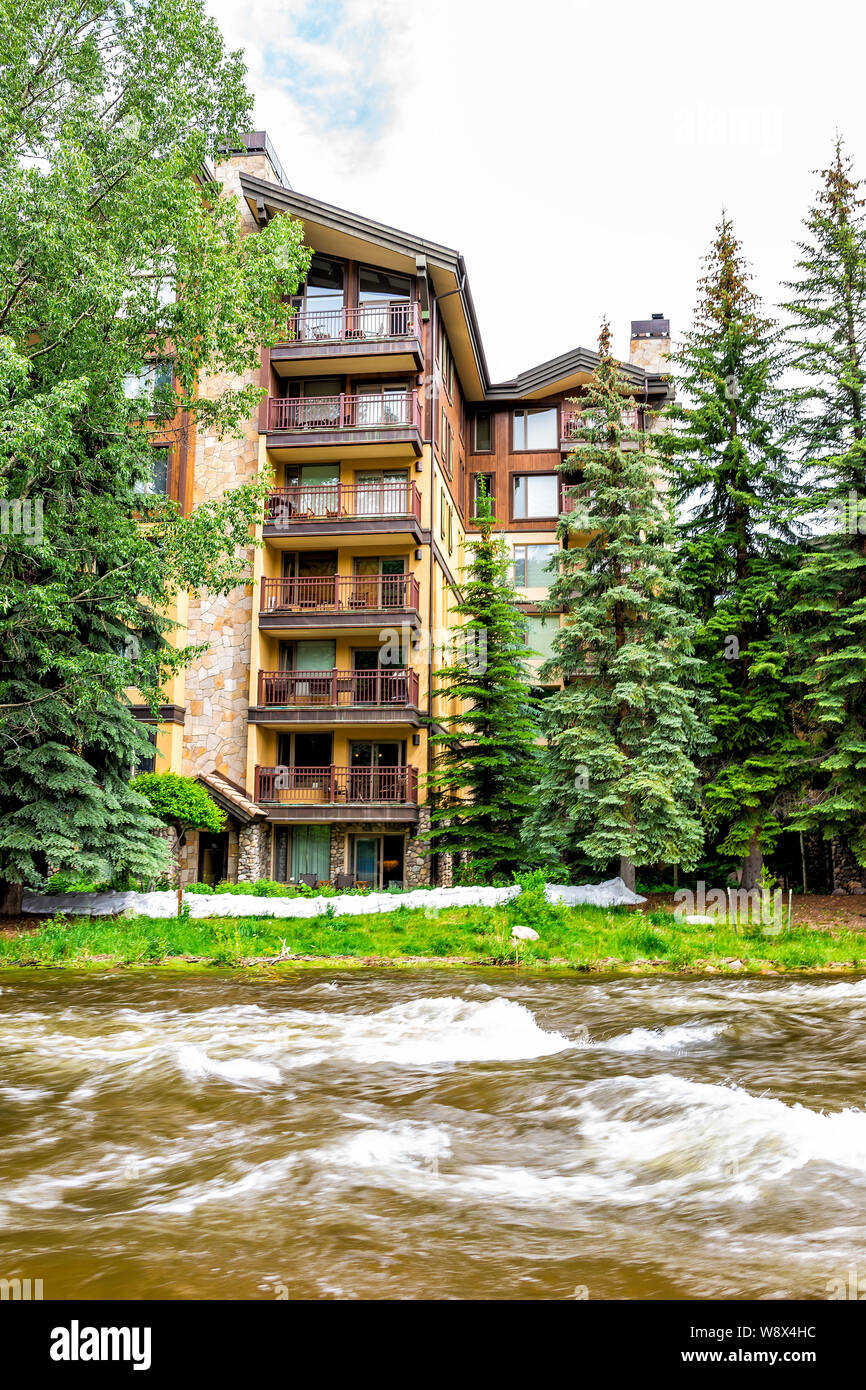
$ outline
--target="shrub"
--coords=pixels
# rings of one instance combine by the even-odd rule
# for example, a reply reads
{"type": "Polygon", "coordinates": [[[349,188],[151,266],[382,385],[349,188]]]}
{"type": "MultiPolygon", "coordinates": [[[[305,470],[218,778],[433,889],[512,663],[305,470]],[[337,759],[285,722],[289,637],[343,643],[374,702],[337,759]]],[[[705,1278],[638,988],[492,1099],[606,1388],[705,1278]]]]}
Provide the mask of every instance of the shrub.
{"type": "Polygon", "coordinates": [[[225,816],[202,786],[193,779],[172,773],[153,773],[140,774],[132,780],[132,786],[148,800],[154,812],[163,822],[180,830],[195,829],[217,832],[224,828],[225,816]]]}

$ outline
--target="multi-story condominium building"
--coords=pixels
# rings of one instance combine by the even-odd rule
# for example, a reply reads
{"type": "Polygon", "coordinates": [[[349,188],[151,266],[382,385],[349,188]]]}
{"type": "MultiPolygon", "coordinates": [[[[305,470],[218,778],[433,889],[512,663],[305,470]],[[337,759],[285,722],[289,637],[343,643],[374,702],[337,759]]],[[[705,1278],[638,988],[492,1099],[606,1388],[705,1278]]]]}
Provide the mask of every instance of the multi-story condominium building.
{"type": "MultiPolygon", "coordinates": [[[[419,843],[428,822],[424,781],[429,759],[428,727],[438,714],[433,690],[436,667],[445,659],[454,601],[482,478],[513,552],[515,583],[526,599],[528,646],[543,654],[552,634],[538,612],[562,503],[560,463],[569,452],[576,404],[598,357],[582,347],[498,383],[490,380],[464,262],[458,252],[294,192],[263,131],[216,170],[226,195],[236,198],[250,236],[275,216],[300,220],[314,254],[306,283],[288,310],[279,343],[262,353],[261,382],[267,394],[241,441],[183,432],[158,460],[156,484],[187,506],[206,501],[269,465],[275,481],[262,518],[262,546],[252,552],[253,584],[230,595],[188,600],[177,613],[191,643],[207,641],[210,649],[168,690],[156,736],[156,767],[198,777],[226,812],[228,829],[220,836],[188,835],[183,870],[184,880],[355,877],[379,886],[447,881],[450,865],[429,859],[419,843]]],[[[632,325],[631,361],[623,367],[633,388],[638,424],[647,424],[667,392],[662,360],[669,345],[668,323],[658,316],[632,325]]]]}

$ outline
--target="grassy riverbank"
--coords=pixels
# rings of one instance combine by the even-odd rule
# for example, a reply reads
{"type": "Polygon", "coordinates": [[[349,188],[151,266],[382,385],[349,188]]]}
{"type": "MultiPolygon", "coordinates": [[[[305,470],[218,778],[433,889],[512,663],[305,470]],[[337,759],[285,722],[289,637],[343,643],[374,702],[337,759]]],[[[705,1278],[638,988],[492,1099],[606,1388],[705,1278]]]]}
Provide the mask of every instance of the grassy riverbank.
{"type": "Polygon", "coordinates": [[[790,934],[766,935],[758,928],[680,924],[667,911],[553,907],[524,898],[500,908],[455,908],[434,910],[399,908],[390,914],[277,920],[261,916],[237,919],[55,918],[27,930],[0,934],[0,967],[57,965],[65,967],[182,965],[189,964],[253,968],[269,966],[279,956],[283,961],[343,964],[496,964],[647,973],[711,969],[722,972],[840,968],[866,970],[866,932],[794,926],[790,934]],[[541,936],[537,942],[513,941],[510,932],[515,923],[532,926],[541,936]]]}

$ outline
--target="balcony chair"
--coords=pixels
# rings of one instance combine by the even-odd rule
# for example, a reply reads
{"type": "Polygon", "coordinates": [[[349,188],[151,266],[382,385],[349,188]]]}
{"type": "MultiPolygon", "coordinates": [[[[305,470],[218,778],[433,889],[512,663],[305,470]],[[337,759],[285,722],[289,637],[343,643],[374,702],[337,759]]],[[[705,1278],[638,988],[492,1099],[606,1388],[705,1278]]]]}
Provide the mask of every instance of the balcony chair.
{"type": "Polygon", "coordinates": [[[298,879],[299,883],[314,889],[318,886],[319,881],[317,874],[299,874],[298,879]]]}
{"type": "Polygon", "coordinates": [[[350,889],[355,886],[356,880],[353,874],[340,872],[336,874],[333,881],[333,885],[335,889],[340,890],[350,889]]]}

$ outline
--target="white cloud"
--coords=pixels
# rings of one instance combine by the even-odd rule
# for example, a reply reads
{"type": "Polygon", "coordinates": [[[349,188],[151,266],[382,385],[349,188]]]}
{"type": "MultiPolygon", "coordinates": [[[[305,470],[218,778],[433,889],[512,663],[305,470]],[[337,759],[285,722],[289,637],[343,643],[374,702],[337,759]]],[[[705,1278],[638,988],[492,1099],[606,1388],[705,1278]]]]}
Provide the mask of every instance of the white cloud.
{"type": "Polygon", "coordinates": [[[253,10],[208,0],[232,47],[246,47],[258,127],[267,129],[295,189],[457,247],[465,254],[492,374],[501,378],[577,345],[594,346],[602,314],[610,316],[616,350],[626,355],[629,320],[663,310],[681,333],[690,314],[700,264],[724,202],[756,271],[756,287],[777,303],[815,183],[812,169],[826,166],[835,130],[844,132],[861,171],[866,176],[866,145],[858,44],[844,41],[853,13],[846,0],[827,0],[819,12],[797,0],[783,10],[746,0],[731,0],[724,6],[620,4],[450,0],[427,5],[414,0],[267,0],[253,10]]]}

